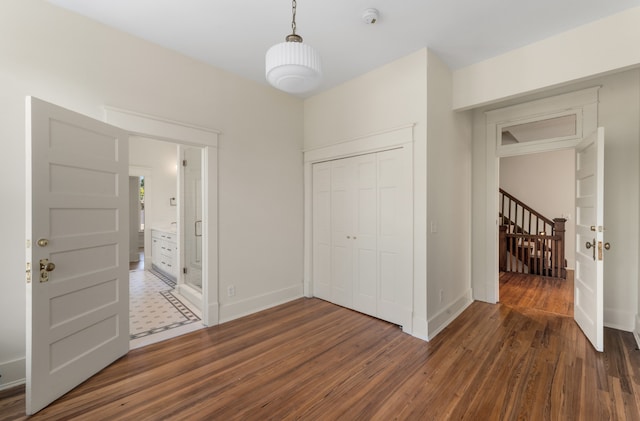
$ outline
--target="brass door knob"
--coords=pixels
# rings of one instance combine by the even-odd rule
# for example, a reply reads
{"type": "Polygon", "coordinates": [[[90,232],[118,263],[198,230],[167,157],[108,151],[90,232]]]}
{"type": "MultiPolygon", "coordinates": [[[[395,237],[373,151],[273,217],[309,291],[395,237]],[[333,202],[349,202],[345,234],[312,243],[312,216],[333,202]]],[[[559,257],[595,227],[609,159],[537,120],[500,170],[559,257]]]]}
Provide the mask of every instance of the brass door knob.
{"type": "Polygon", "coordinates": [[[590,242],[586,242],[585,246],[586,246],[587,249],[590,249],[592,247],[592,243],[590,242]]]}
{"type": "Polygon", "coordinates": [[[44,270],[47,270],[45,271],[50,272],[54,270],[56,266],[55,265],[53,262],[50,262],[45,265],[44,270]]]}
{"type": "Polygon", "coordinates": [[[611,246],[609,242],[607,242],[604,244],[604,248],[607,250],[610,250],[611,246]]]}

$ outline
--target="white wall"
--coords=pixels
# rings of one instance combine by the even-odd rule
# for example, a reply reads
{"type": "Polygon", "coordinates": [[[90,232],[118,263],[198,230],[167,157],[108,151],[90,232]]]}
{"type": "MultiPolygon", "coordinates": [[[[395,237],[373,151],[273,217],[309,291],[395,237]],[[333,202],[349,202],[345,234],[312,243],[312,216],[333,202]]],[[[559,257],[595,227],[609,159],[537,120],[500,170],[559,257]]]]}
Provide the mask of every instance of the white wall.
{"type": "Polygon", "coordinates": [[[424,338],[432,337],[450,321],[470,301],[470,182],[471,144],[470,115],[451,112],[451,73],[441,60],[429,51],[423,49],[305,101],[305,148],[310,149],[331,144],[414,122],[414,312],[413,335],[424,338]],[[438,232],[427,235],[428,223],[431,219],[438,227],[438,232]],[[441,289],[443,300],[439,299],[441,289]]]}
{"type": "MultiPolygon", "coordinates": [[[[612,249],[605,252],[604,320],[605,325],[629,331],[633,330],[635,317],[638,310],[638,268],[639,232],[640,121],[640,70],[629,70],[527,97],[492,105],[491,109],[589,87],[600,85],[599,96],[598,125],[605,127],[605,201],[604,205],[605,221],[605,232],[604,239],[612,244],[612,249]]],[[[486,157],[496,153],[487,146],[484,111],[490,108],[486,107],[474,110],[473,197],[473,252],[472,261],[474,298],[491,302],[493,298],[486,286],[496,281],[491,279],[493,262],[487,260],[484,255],[483,245],[488,235],[496,235],[494,227],[487,227],[486,202],[487,177],[492,177],[486,170],[486,157]]]]}
{"type": "Polygon", "coordinates": [[[428,220],[427,270],[428,269],[427,301],[429,332],[429,338],[433,337],[461,312],[471,301],[470,279],[471,275],[470,258],[471,219],[470,215],[471,203],[471,117],[468,112],[460,113],[452,112],[452,75],[447,66],[433,53],[429,51],[427,71],[427,106],[428,208],[427,212],[428,220]]]}
{"type": "Polygon", "coordinates": [[[454,71],[453,104],[454,109],[467,109],[485,105],[525,94],[546,90],[551,87],[565,85],[598,75],[614,72],[640,65],[640,24],[640,6],[594,22],[464,68],[454,71]]]}
{"type": "Polygon", "coordinates": [[[567,219],[565,226],[565,256],[567,260],[567,268],[575,269],[575,202],[574,198],[575,186],[575,151],[571,149],[533,154],[515,156],[500,159],[500,187],[545,216],[551,219],[563,217],[567,219]]]}
{"type": "Polygon", "coordinates": [[[32,95],[101,120],[104,104],[221,130],[218,167],[210,169],[219,173],[219,290],[226,291],[229,284],[236,285],[236,297],[220,297],[220,318],[226,320],[302,295],[303,203],[303,168],[302,164],[303,104],[300,100],[111,29],[57,8],[42,0],[4,0],[0,17],[0,113],[0,137],[4,148],[0,158],[0,191],[8,204],[2,211],[3,240],[0,244],[1,289],[0,310],[0,388],[24,377],[25,336],[24,223],[25,95],[32,95]]]}

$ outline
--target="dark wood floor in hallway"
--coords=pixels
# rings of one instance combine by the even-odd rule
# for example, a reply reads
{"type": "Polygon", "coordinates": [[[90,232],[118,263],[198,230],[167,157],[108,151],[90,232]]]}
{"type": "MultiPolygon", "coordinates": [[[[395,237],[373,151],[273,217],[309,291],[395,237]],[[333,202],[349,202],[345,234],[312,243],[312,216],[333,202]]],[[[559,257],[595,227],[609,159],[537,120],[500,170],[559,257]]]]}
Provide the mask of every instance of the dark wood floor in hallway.
{"type": "MultiPolygon", "coordinates": [[[[475,302],[429,343],[404,334],[397,326],[315,299],[299,299],[269,310],[133,351],[35,416],[33,420],[286,420],[291,419],[314,420],[581,420],[640,420],[640,352],[631,333],[605,329],[605,353],[595,352],[571,317],[506,303],[496,305],[475,302]]],[[[24,419],[24,394],[22,390],[0,393],[0,419],[24,419]]]]}

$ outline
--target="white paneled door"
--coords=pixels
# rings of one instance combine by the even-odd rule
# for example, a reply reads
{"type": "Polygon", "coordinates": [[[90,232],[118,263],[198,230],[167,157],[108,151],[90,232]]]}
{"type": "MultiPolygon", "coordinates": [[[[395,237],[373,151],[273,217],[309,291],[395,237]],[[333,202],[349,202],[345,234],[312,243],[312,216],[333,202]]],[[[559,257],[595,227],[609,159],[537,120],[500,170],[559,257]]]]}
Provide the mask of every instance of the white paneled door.
{"type": "Polygon", "coordinates": [[[604,128],[598,128],[595,132],[584,139],[576,148],[576,255],[574,316],[576,321],[597,351],[603,351],[603,233],[604,229],[603,225],[604,155],[604,128]]]}
{"type": "Polygon", "coordinates": [[[128,135],[120,129],[34,98],[27,98],[26,205],[27,270],[26,409],[28,414],[35,413],[127,352],[129,348],[128,231],[128,135]]]}
{"type": "Polygon", "coordinates": [[[313,269],[314,295],[340,305],[404,326],[410,326],[412,310],[412,185],[411,154],[406,147],[314,164],[313,169],[313,269]]]}

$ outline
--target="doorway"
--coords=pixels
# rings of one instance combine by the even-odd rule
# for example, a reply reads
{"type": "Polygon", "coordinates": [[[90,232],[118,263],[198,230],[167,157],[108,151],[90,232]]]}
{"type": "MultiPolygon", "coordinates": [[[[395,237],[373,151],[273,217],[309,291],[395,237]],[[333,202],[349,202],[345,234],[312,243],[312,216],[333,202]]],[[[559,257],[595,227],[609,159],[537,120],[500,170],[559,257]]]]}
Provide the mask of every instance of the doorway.
{"type": "MultiPolygon", "coordinates": [[[[186,249],[180,233],[186,231],[184,222],[180,217],[181,210],[195,192],[186,193],[181,187],[181,146],[171,142],[132,135],[129,144],[130,179],[130,254],[134,259],[140,254],[143,264],[137,264],[135,271],[130,267],[129,281],[130,295],[130,345],[132,349],[181,335],[204,327],[202,320],[202,294],[197,301],[181,294],[179,287],[184,281],[182,251],[186,249]],[[138,248],[138,238],[142,235],[142,247],[138,248]],[[144,228],[140,218],[144,210],[144,228]]],[[[198,212],[202,216],[202,194],[199,192],[197,202],[200,208],[198,212]]]]}

